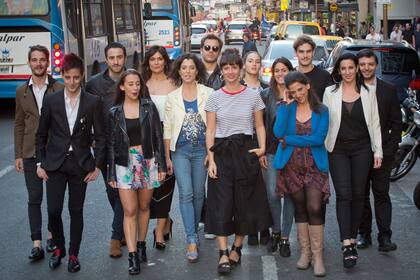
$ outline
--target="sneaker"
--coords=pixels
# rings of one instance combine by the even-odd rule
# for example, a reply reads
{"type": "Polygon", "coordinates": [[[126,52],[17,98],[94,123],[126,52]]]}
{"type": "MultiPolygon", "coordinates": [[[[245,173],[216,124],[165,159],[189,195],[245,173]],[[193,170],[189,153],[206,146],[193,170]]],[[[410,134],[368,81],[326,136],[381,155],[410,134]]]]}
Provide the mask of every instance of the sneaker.
{"type": "Polygon", "coordinates": [[[208,233],[205,233],[204,235],[205,239],[210,240],[214,240],[216,237],[216,235],[208,233]]]}

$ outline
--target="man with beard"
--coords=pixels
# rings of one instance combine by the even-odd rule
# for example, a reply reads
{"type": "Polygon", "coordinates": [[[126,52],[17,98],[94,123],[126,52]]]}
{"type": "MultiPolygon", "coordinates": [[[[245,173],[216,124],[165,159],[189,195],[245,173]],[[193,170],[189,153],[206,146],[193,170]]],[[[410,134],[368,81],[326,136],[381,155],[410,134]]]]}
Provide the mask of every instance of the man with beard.
{"type": "MultiPolygon", "coordinates": [[[[44,258],[44,251],[41,244],[42,236],[42,222],[41,205],[43,197],[43,181],[36,175],[35,141],[35,137],[38,126],[44,95],[57,91],[65,87],[47,74],[47,70],[50,64],[50,52],[45,46],[37,45],[31,47],[28,54],[28,64],[33,75],[21,86],[16,90],[16,99],[15,124],[14,133],[15,155],[15,167],[18,172],[24,173],[25,181],[28,193],[28,213],[33,247],[29,256],[30,261],[36,261],[44,258]]],[[[49,229],[47,244],[47,251],[51,252],[55,249],[52,240],[51,233],[49,229]]]]}
{"type": "MultiPolygon", "coordinates": [[[[126,50],[124,46],[117,42],[111,42],[105,49],[105,54],[107,69],[91,78],[86,85],[86,91],[94,95],[101,97],[102,101],[104,117],[103,118],[105,131],[106,135],[108,133],[107,122],[109,110],[114,104],[116,92],[116,85],[121,75],[125,71],[126,54],[126,50]]],[[[107,166],[106,153],[103,166],[100,167],[104,180],[108,199],[114,213],[112,225],[112,232],[109,251],[109,256],[113,258],[117,258],[122,256],[121,247],[124,235],[123,230],[123,211],[118,191],[107,184],[107,166]]]]}
{"type": "Polygon", "coordinates": [[[374,197],[374,202],[376,221],[379,233],[378,234],[379,250],[384,252],[396,250],[398,246],[390,240],[392,233],[391,228],[392,206],[389,194],[389,179],[396,150],[401,139],[401,133],[402,127],[399,100],[396,89],[393,85],[387,83],[375,76],[375,72],[378,65],[378,58],[372,50],[365,49],[358,52],[357,57],[358,58],[359,70],[364,79],[365,84],[369,86],[371,94],[376,93],[380,120],[382,140],[383,154],[384,155],[381,168],[375,169],[371,169],[368,183],[365,204],[364,215],[359,230],[357,245],[360,249],[367,248],[371,243],[372,212],[369,199],[371,187],[374,197]]]}
{"type": "Polygon", "coordinates": [[[210,87],[216,90],[220,89],[223,85],[223,81],[221,77],[221,72],[217,62],[220,55],[223,44],[222,40],[217,36],[213,34],[209,34],[202,38],[200,45],[200,51],[202,56],[202,60],[204,65],[207,72],[207,79],[206,86],[210,87]]]}
{"type": "Polygon", "coordinates": [[[322,102],[324,93],[326,87],[331,84],[331,80],[330,75],[327,71],[320,68],[316,66],[312,63],[316,46],[316,45],[312,38],[306,35],[301,35],[295,40],[293,45],[298,62],[298,67],[296,67],[296,70],[306,75],[309,79],[311,83],[311,88],[315,90],[315,92],[318,97],[322,102]]]}

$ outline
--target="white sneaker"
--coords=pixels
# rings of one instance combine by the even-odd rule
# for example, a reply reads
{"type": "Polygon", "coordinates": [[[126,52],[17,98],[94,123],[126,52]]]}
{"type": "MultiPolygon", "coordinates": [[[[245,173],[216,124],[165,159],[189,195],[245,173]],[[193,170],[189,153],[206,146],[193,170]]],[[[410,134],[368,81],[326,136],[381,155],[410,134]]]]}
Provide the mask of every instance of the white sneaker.
{"type": "Polygon", "coordinates": [[[216,237],[216,235],[207,233],[204,234],[205,239],[210,240],[214,240],[216,237]]]}

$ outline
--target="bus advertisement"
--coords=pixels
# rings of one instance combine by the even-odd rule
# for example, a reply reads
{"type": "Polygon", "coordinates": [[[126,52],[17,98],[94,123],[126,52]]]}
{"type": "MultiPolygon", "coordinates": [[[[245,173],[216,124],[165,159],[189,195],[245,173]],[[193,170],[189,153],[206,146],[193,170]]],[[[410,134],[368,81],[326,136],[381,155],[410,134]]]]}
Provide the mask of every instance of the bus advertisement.
{"type": "Polygon", "coordinates": [[[118,41],[126,47],[127,53],[127,67],[137,69],[144,55],[144,39],[143,16],[141,12],[142,0],[123,1],[119,0],[97,0],[93,1],[77,0],[0,0],[0,98],[15,98],[15,89],[27,80],[31,73],[27,63],[27,54],[30,46],[38,44],[46,46],[50,51],[51,55],[50,59],[51,65],[48,71],[55,78],[60,78],[62,58],[65,53],[73,52],[83,58],[85,65],[86,81],[90,76],[99,72],[105,68],[105,58],[104,47],[111,42],[118,41]]]}

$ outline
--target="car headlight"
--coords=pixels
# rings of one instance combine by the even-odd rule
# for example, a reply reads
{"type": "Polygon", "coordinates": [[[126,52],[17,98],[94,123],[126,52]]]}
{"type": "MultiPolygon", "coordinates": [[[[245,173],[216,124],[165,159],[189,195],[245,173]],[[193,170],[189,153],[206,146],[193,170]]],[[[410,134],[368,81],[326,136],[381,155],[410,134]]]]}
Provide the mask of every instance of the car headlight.
{"type": "Polygon", "coordinates": [[[418,109],[414,114],[413,116],[414,122],[417,126],[420,126],[420,112],[418,109]]]}

